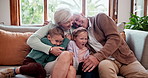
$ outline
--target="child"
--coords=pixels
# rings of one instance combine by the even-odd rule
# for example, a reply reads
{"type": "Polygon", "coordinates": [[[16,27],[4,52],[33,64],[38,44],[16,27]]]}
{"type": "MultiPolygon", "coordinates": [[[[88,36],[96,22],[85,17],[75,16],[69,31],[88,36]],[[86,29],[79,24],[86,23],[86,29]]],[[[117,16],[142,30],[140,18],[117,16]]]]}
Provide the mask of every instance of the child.
{"type": "MultiPolygon", "coordinates": [[[[33,76],[37,78],[45,78],[46,76],[46,70],[44,68],[47,63],[56,60],[56,58],[61,54],[51,53],[47,54],[43,52],[32,49],[30,53],[27,56],[24,61],[22,66],[20,67],[3,70],[4,71],[0,72],[0,77],[7,78],[5,77],[10,77],[10,73],[12,77],[18,74],[23,74],[33,76]]],[[[42,38],[41,41],[46,44],[52,46],[52,47],[57,46],[63,47],[63,51],[66,48],[69,42],[69,40],[70,39],[64,38],[64,32],[60,27],[56,27],[54,28],[49,30],[47,37],[42,38]]],[[[52,65],[51,69],[53,67],[52,65]]]]}
{"type": "Polygon", "coordinates": [[[73,64],[77,71],[77,75],[81,75],[81,78],[98,78],[97,74],[97,70],[96,67],[93,71],[89,72],[86,72],[82,71],[82,66],[85,59],[89,56],[90,52],[90,50],[88,48],[88,43],[87,45],[88,39],[88,34],[86,29],[82,27],[78,27],[80,28],[75,29],[72,34],[73,36],[73,41],[70,41],[67,48],[68,50],[69,51],[74,53],[74,62],[73,64]]]}

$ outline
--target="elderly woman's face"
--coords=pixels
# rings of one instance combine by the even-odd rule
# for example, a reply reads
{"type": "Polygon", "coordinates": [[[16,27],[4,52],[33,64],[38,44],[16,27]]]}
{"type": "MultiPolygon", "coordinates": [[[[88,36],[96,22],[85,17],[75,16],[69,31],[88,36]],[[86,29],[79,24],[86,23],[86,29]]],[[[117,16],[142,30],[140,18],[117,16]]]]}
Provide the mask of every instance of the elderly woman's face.
{"type": "Polygon", "coordinates": [[[72,25],[73,19],[72,21],[72,17],[70,17],[68,21],[64,23],[59,24],[66,30],[70,29],[72,25]]]}

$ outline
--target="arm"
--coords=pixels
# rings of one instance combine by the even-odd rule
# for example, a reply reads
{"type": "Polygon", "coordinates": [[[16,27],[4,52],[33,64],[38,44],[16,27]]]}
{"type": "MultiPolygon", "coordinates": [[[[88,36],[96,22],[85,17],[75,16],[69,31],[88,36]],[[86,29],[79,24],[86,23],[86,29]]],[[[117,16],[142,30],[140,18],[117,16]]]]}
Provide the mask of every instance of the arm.
{"type": "Polygon", "coordinates": [[[94,26],[95,27],[94,34],[96,38],[98,41],[99,42],[103,44],[103,48],[98,51],[92,55],[89,56],[84,62],[83,67],[83,71],[92,71],[99,63],[101,61],[107,58],[113,54],[118,48],[120,44],[121,40],[120,36],[117,30],[117,27],[115,23],[111,18],[104,14],[98,14],[95,18],[95,22],[96,22],[94,26]]]}
{"type": "MultiPolygon", "coordinates": [[[[97,34],[98,33],[100,35],[101,39],[102,40],[98,41],[103,43],[103,48],[101,50],[94,54],[95,57],[100,61],[101,61],[109,57],[110,55],[111,57],[113,53],[118,49],[120,44],[121,44],[121,40],[122,40],[117,30],[117,27],[114,21],[109,17],[105,14],[99,14],[101,15],[97,15],[96,20],[97,24],[96,25],[101,32],[103,34],[100,34],[100,32],[95,33],[97,34]]],[[[98,38],[97,40],[99,40],[98,38]]]]}
{"type": "Polygon", "coordinates": [[[66,50],[67,47],[70,40],[68,38],[64,38],[64,39],[63,43],[59,46],[52,47],[52,49],[57,48],[61,51],[50,51],[50,53],[54,54],[56,56],[60,55],[64,50],[66,50]]]}
{"type": "Polygon", "coordinates": [[[28,38],[27,43],[30,47],[36,50],[38,50],[46,53],[47,55],[49,51],[51,47],[52,46],[47,45],[43,43],[42,43],[40,39],[47,35],[49,29],[51,29],[53,27],[52,24],[48,24],[50,25],[45,26],[38,30],[32,35],[28,38]]]}
{"type": "Polygon", "coordinates": [[[74,55],[73,59],[73,63],[72,63],[76,70],[78,67],[78,63],[79,65],[78,59],[76,55],[77,53],[75,52],[79,50],[76,48],[76,45],[74,41],[70,41],[67,48],[68,51],[73,53],[74,55]]]}
{"type": "MultiPolygon", "coordinates": [[[[72,52],[74,52],[74,45],[73,47],[74,43],[73,41],[70,41],[67,47],[67,51],[72,52]]],[[[76,46],[76,45],[75,44],[75,46],[76,46]]]]}

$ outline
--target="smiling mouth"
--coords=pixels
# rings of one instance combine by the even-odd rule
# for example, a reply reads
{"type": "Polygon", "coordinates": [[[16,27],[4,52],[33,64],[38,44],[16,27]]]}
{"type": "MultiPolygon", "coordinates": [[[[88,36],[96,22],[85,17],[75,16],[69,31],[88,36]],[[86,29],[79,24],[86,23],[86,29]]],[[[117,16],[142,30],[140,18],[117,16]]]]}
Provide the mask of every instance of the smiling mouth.
{"type": "Polygon", "coordinates": [[[76,28],[81,27],[81,26],[75,23],[73,23],[72,27],[76,28]]]}

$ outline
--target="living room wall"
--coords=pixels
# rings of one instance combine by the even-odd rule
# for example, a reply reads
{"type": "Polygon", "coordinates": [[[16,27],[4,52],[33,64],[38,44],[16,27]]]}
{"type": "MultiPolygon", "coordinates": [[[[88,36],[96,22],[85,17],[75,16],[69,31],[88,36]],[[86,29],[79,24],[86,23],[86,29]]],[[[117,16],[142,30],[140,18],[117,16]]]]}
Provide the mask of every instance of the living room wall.
{"type": "Polygon", "coordinates": [[[129,22],[130,13],[131,7],[131,0],[118,0],[118,23],[125,22],[129,22]]]}
{"type": "Polygon", "coordinates": [[[10,9],[8,8],[10,8],[9,4],[9,0],[0,0],[0,23],[3,22],[4,22],[5,25],[10,25],[10,9]]]}
{"type": "MultiPolygon", "coordinates": [[[[130,16],[130,8],[131,4],[130,6],[131,0],[118,0],[119,4],[118,2],[118,23],[122,22],[125,21],[123,22],[128,22],[129,20],[128,19],[130,16]]],[[[4,22],[5,25],[10,25],[11,24],[10,21],[10,6],[9,1],[11,0],[0,0],[0,23],[3,22],[4,22]]]]}

